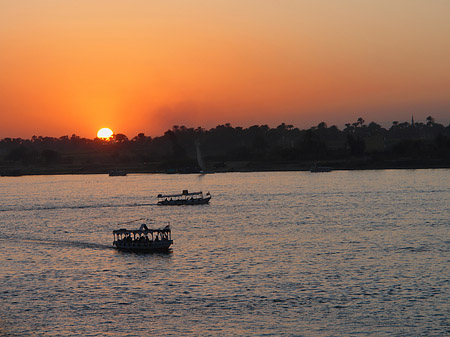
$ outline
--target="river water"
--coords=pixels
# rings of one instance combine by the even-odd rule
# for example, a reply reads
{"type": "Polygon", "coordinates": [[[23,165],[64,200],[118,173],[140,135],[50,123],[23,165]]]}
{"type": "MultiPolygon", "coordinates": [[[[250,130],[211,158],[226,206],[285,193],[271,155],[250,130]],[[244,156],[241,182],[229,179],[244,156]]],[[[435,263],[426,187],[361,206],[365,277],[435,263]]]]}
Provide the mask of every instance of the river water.
{"type": "Polygon", "coordinates": [[[350,336],[441,336],[450,334],[450,170],[382,170],[377,171],[336,171],[328,173],[291,172],[209,174],[205,176],[185,175],[131,174],[125,177],[111,177],[102,175],[0,177],[0,336],[350,336]],[[151,219],[153,227],[162,227],[170,223],[174,242],[172,253],[140,254],[119,252],[112,248],[112,230],[125,227],[138,228],[140,223],[121,225],[126,222],[142,218],[151,219]],[[156,194],[161,193],[177,193],[183,189],[210,191],[213,197],[210,205],[190,206],[156,206],[156,194]]]}

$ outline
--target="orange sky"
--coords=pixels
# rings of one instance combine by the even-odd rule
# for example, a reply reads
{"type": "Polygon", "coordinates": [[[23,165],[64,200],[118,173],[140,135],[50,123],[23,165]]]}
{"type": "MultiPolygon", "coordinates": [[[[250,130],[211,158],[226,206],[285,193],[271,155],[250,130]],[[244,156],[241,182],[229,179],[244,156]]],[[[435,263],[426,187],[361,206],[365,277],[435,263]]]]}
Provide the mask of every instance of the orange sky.
{"type": "Polygon", "coordinates": [[[410,120],[413,113],[416,120],[424,120],[429,115],[447,125],[450,121],[450,1],[444,0],[339,0],[285,0],[278,1],[256,0],[197,1],[145,0],[0,0],[0,137],[62,136],[74,134],[93,139],[98,129],[105,126],[132,137],[141,132],[153,136],[160,135],[173,125],[212,127],[229,122],[234,126],[265,124],[273,127],[283,122],[302,128],[308,128],[322,121],[340,126],[359,117],[387,125],[394,120],[410,120]]]}

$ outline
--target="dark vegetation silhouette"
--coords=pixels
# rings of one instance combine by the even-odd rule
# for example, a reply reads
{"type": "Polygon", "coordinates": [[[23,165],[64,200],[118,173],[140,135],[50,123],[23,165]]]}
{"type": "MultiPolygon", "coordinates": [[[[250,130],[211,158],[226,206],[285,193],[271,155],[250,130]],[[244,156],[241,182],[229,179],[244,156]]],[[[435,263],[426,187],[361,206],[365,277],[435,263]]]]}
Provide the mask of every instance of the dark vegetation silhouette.
{"type": "Polygon", "coordinates": [[[363,118],[358,118],[356,122],[346,124],[344,129],[340,130],[335,126],[328,127],[324,121],[306,131],[284,123],[274,128],[264,125],[255,125],[247,128],[233,127],[229,124],[219,125],[209,130],[175,125],[161,136],[152,138],[141,133],[131,139],[123,134],[117,134],[110,140],[80,138],[76,135],[54,138],[50,137],[34,136],[30,139],[12,138],[5,138],[0,141],[0,172],[4,175],[30,174],[73,173],[105,173],[112,169],[125,169],[129,172],[167,172],[190,173],[199,171],[196,154],[196,141],[200,143],[201,151],[209,171],[292,170],[307,169],[314,164],[326,165],[336,169],[450,167],[450,125],[446,127],[436,122],[430,115],[424,123],[411,121],[411,123],[394,121],[388,130],[373,122],[366,124],[363,118]]]}

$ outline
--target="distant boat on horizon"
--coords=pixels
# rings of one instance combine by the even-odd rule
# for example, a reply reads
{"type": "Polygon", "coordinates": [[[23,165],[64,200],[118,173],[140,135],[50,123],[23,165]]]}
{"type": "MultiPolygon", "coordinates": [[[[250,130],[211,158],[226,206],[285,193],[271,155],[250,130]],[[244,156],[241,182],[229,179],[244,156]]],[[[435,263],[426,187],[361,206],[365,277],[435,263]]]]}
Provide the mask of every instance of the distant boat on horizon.
{"type": "Polygon", "coordinates": [[[0,172],[0,176],[5,177],[17,177],[22,176],[22,171],[18,169],[14,169],[16,170],[8,170],[2,171],[0,172]]]}
{"type": "Polygon", "coordinates": [[[332,169],[331,167],[323,166],[319,166],[316,164],[310,168],[310,172],[314,173],[323,172],[328,172],[332,171],[332,169]]]}
{"type": "Polygon", "coordinates": [[[127,172],[125,171],[117,170],[113,170],[109,172],[109,176],[126,176],[127,174],[127,172]]]}

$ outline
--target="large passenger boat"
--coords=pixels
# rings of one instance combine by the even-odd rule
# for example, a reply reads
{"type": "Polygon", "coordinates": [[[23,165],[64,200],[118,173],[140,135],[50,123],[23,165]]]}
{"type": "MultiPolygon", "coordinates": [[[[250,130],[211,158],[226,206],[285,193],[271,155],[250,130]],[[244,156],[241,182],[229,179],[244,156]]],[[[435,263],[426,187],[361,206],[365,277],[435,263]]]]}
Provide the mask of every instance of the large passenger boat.
{"type": "Polygon", "coordinates": [[[139,229],[133,230],[121,229],[113,231],[114,239],[113,245],[120,250],[144,253],[162,251],[168,251],[173,242],[171,235],[170,225],[165,226],[163,229],[149,229],[146,224],[142,224],[139,229]]]}
{"type": "Polygon", "coordinates": [[[204,196],[202,192],[190,192],[187,190],[183,190],[181,194],[165,195],[161,194],[157,195],[158,199],[157,205],[193,205],[206,204],[210,202],[211,196],[208,191],[204,196]]]}

